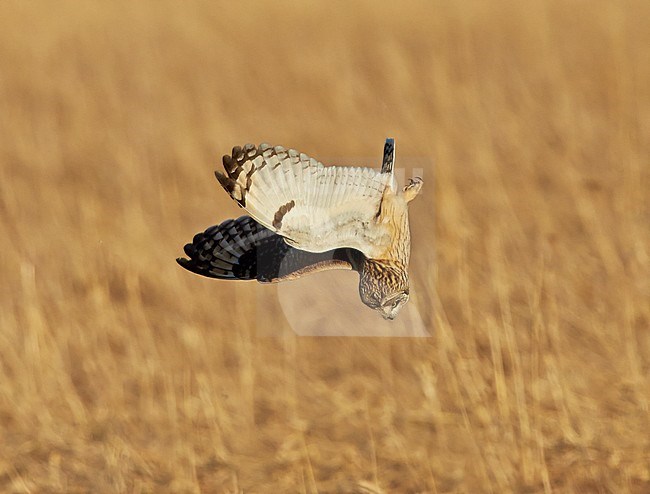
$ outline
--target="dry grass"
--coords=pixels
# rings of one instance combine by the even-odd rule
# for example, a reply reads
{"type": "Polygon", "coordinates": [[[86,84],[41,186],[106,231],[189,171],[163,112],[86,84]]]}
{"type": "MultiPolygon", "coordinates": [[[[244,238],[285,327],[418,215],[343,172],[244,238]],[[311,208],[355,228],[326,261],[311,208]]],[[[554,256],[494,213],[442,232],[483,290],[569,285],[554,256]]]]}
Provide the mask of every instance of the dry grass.
{"type": "Polygon", "coordinates": [[[0,489],[4,492],[617,492],[650,492],[650,200],[650,3],[642,1],[458,2],[319,4],[278,3],[244,7],[208,2],[25,2],[3,1],[0,27],[0,489]],[[411,273],[430,338],[299,338],[277,311],[260,318],[257,285],[206,281],[182,271],[173,261],[193,232],[239,212],[210,177],[220,155],[236,143],[268,141],[296,147],[318,157],[378,157],[385,135],[397,137],[399,158],[424,157],[436,166],[425,170],[426,193],[411,206],[414,247],[411,273]],[[260,324],[279,336],[260,337],[260,324]]]}

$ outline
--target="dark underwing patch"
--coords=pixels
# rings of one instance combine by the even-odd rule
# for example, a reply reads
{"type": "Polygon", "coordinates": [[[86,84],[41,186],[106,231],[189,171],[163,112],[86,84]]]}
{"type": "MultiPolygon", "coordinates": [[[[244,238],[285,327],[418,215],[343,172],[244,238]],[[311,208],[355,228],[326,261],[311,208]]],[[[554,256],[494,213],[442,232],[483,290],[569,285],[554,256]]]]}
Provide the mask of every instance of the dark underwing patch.
{"type": "Polygon", "coordinates": [[[383,201],[384,199],[384,195],[382,194],[379,204],[378,210],[375,216],[375,219],[377,219],[381,216],[382,210],[383,201]]]}
{"type": "Polygon", "coordinates": [[[280,207],[274,216],[273,223],[274,228],[278,230],[281,228],[282,222],[283,217],[295,206],[295,201],[291,199],[291,201],[284,205],[280,207]]]}

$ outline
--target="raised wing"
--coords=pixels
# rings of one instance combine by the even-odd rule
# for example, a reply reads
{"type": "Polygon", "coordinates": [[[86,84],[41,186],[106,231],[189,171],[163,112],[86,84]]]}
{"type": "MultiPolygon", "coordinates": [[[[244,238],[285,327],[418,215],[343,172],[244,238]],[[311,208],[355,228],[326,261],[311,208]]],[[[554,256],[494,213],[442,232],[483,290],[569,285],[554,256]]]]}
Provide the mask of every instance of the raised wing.
{"type": "Polygon", "coordinates": [[[178,258],[177,262],[183,267],[193,272],[207,277],[225,279],[257,280],[261,282],[274,282],[292,279],[308,273],[332,269],[358,269],[364,258],[360,252],[347,248],[337,249],[321,253],[306,252],[288,245],[283,238],[265,227],[249,216],[243,216],[235,220],[227,220],[220,224],[209,228],[204,232],[195,235],[192,243],[185,245],[184,250],[188,258],[178,258]]]}
{"type": "Polygon", "coordinates": [[[392,173],[381,173],[370,168],[326,166],[312,158],[295,150],[261,143],[258,148],[248,143],[244,148],[234,147],[231,156],[224,156],[222,161],[227,175],[216,172],[217,178],[226,191],[260,223],[285,238],[287,243],[299,249],[314,252],[323,252],[342,247],[352,248],[361,251],[368,257],[375,257],[384,250],[390,241],[390,232],[376,222],[385,188],[392,183],[392,173]]]}

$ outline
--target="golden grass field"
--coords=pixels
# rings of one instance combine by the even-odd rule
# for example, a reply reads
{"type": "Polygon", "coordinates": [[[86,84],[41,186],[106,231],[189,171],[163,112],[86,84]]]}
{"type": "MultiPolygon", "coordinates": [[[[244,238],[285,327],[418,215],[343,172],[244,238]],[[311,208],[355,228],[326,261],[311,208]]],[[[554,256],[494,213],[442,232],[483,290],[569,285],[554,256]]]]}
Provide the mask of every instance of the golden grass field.
{"type": "MultiPolygon", "coordinates": [[[[650,3],[643,1],[511,1],[275,3],[240,5],[203,1],[29,2],[2,2],[0,24],[0,492],[411,493],[650,492],[650,3]],[[182,270],[174,261],[195,232],[241,213],[211,175],[231,146],[266,141],[294,147],[323,160],[335,157],[378,167],[385,136],[396,137],[398,166],[426,162],[424,195],[411,204],[413,299],[431,338],[297,337],[276,306],[260,307],[261,298],[273,297],[274,287],[203,279],[182,270]]],[[[327,289],[322,307],[308,306],[327,326],[327,289]]]]}

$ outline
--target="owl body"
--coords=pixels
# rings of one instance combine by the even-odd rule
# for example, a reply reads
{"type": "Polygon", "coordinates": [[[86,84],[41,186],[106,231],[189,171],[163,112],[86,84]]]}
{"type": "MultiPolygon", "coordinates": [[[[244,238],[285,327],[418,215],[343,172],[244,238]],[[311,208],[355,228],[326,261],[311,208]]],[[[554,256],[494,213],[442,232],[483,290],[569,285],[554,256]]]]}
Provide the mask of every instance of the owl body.
{"type": "Polygon", "coordinates": [[[362,301],[388,319],[393,319],[408,300],[409,293],[407,272],[410,254],[410,237],[408,217],[408,204],[420,191],[422,179],[413,179],[402,190],[398,190],[394,176],[394,142],[389,138],[385,145],[383,162],[380,172],[370,168],[325,166],[306,155],[294,150],[266,144],[234,147],[231,154],[223,157],[224,172],[215,172],[217,179],[229,195],[251,215],[227,221],[196,235],[192,243],[184,247],[189,259],[178,258],[179,264],[189,270],[208,277],[231,279],[256,279],[261,282],[273,282],[293,279],[308,273],[330,269],[353,269],[360,273],[359,291],[362,301]]]}

